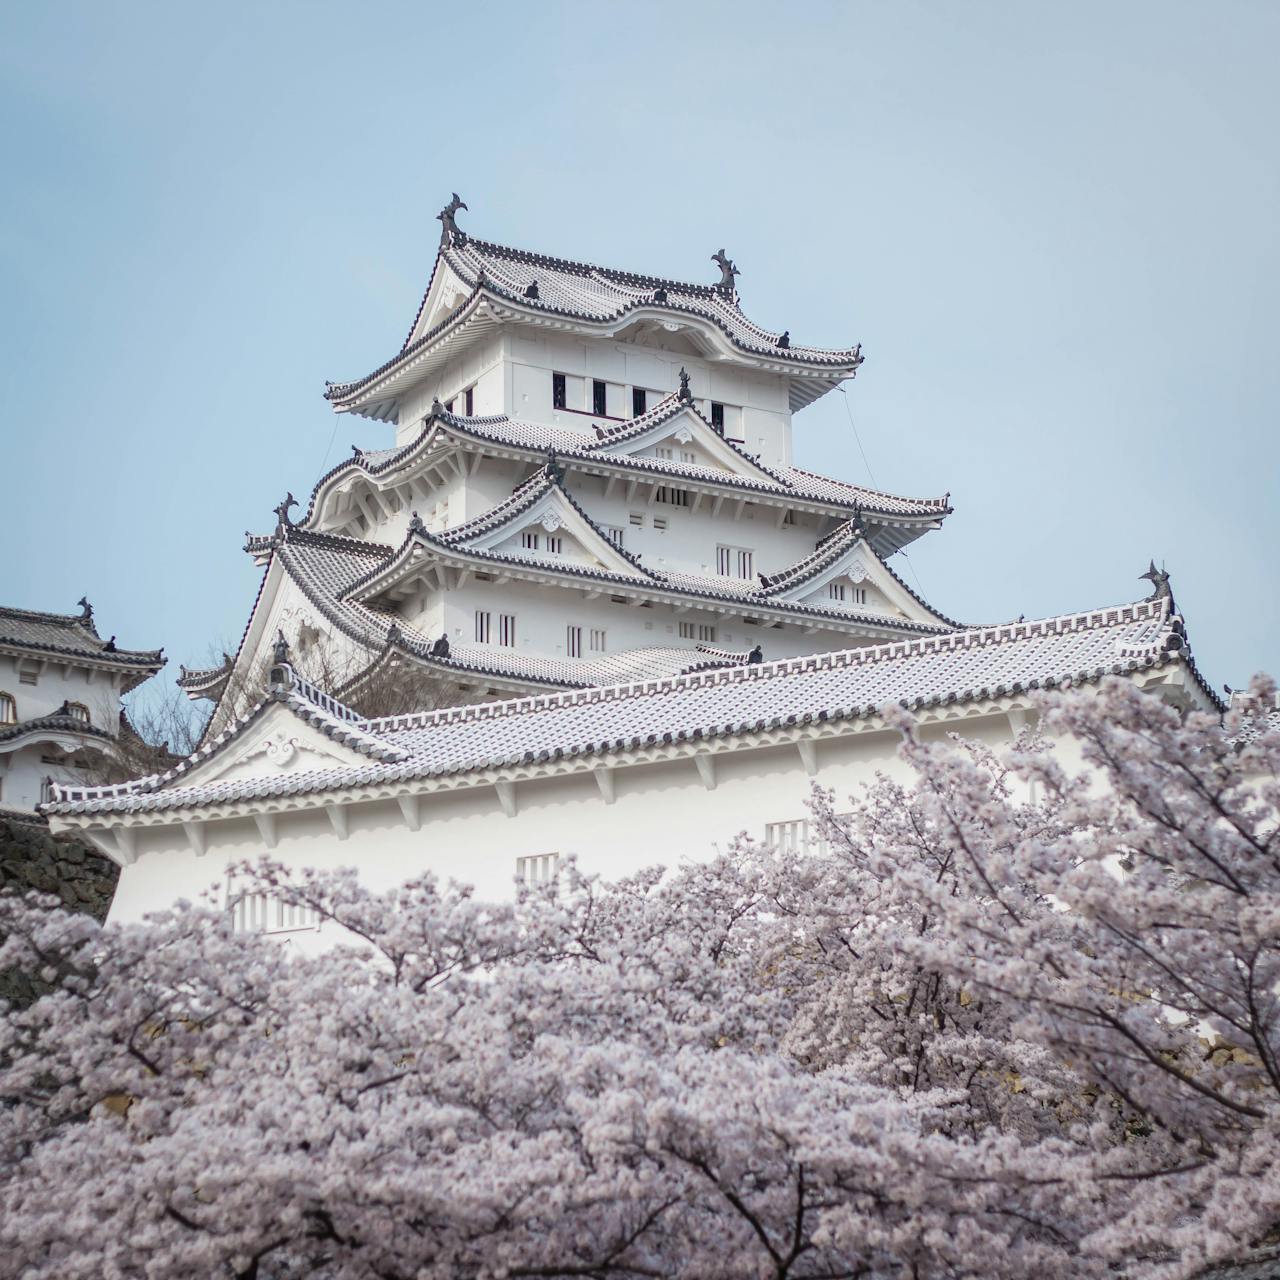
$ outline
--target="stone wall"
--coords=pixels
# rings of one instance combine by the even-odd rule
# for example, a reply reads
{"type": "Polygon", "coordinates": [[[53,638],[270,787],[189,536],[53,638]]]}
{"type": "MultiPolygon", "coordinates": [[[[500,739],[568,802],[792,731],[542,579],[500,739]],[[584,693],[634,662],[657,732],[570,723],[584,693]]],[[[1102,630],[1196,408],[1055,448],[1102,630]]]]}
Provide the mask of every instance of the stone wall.
{"type": "MultiPolygon", "coordinates": [[[[65,836],[53,836],[45,825],[11,818],[0,814],[0,891],[21,893],[34,890],[59,896],[68,910],[88,913],[100,921],[104,920],[115,891],[119,870],[115,864],[91,847],[65,836]]],[[[38,994],[39,984],[28,973],[0,972],[0,1000],[10,1000],[20,1004],[28,1003],[38,994]]]]}

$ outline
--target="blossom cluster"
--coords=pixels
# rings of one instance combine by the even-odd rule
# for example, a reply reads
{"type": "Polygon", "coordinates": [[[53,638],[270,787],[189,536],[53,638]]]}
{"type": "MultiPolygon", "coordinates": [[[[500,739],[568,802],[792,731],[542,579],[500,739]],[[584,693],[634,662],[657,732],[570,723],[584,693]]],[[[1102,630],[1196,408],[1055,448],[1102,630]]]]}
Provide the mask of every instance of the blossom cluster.
{"type": "Polygon", "coordinates": [[[1246,1250],[1280,1222],[1280,734],[1267,728],[1275,690],[1258,681],[1251,703],[1225,717],[1185,713],[1120,681],[1044,700],[1039,733],[1001,754],[924,733],[898,715],[914,786],[882,780],[851,800],[815,791],[816,846],[786,853],[743,841],[714,862],[607,884],[564,870],[558,882],[495,905],[426,874],[388,894],[368,891],[355,874],[294,871],[269,861],[236,870],[239,883],[318,912],[333,946],[303,955],[269,937],[234,932],[220,906],[182,904],[141,924],[103,928],[35,899],[0,898],[0,964],[38,973],[49,994],[0,1020],[0,1240],[5,1273],[37,1280],[320,1277],[335,1280],[516,1277],[897,1278],[1187,1277],[1246,1250]],[[1069,771],[1051,744],[1072,738],[1088,767],[1069,771]]]}

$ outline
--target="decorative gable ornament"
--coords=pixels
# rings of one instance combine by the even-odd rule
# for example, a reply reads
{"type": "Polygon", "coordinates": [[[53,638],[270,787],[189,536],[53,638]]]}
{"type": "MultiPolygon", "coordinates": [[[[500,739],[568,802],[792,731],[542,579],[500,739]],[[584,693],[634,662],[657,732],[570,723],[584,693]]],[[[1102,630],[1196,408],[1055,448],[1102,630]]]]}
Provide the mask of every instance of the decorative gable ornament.
{"type": "Polygon", "coordinates": [[[692,431],[686,426],[682,425],[674,434],[674,439],[681,444],[688,444],[693,438],[692,431]]]}
{"type": "Polygon", "coordinates": [[[869,567],[861,557],[854,558],[848,568],[847,575],[853,583],[860,583],[867,579],[870,575],[869,567]]]}
{"type": "Polygon", "coordinates": [[[238,765],[264,755],[270,763],[281,769],[286,768],[292,761],[299,750],[299,743],[297,737],[289,737],[280,732],[264,740],[236,757],[234,763],[238,765]]]}
{"type": "Polygon", "coordinates": [[[543,516],[540,523],[542,528],[548,532],[553,532],[562,527],[563,523],[561,515],[555,511],[548,511],[543,516]]]}

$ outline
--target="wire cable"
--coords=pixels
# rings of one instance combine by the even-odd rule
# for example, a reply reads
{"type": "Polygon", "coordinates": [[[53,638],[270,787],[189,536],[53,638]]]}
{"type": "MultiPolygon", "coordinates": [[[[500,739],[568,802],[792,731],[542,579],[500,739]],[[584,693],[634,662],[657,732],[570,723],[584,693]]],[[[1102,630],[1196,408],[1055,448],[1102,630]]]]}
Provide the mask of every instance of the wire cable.
{"type": "MultiPolygon", "coordinates": [[[[850,426],[869,478],[873,487],[878,489],[879,487],[864,447],[849,404],[847,391],[842,385],[835,388],[842,394],[850,426]]],[[[927,598],[918,573],[906,550],[898,550],[910,568],[912,575],[916,582],[920,596],[927,598]]]]}

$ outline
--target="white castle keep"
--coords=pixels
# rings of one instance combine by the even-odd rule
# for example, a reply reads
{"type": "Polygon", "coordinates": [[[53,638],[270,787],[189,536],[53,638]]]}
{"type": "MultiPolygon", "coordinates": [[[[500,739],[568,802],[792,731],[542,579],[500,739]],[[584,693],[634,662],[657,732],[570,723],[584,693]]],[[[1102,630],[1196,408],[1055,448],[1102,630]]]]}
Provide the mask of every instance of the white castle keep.
{"type": "Polygon", "coordinates": [[[326,389],[334,409],[395,424],[392,448],[360,451],[321,478],[296,520],[292,494],[277,507],[275,530],[247,542],[264,575],[238,652],[217,669],[183,672],[184,689],[217,702],[201,751],[171,772],[114,788],[63,788],[48,809],[56,827],[77,827],[125,866],[113,914],[124,919],[207,885],[224,864],[266,849],[300,865],[356,865],[372,883],[389,884],[426,869],[508,893],[514,877],[545,878],[566,852],[607,876],[675,858],[707,856],[741,830],[776,841],[804,839],[806,791],[813,780],[846,791],[878,769],[895,769],[895,739],[877,715],[886,701],[907,703],[927,722],[997,742],[1026,724],[1033,690],[1123,672],[1186,705],[1218,705],[1193,663],[1165,575],[1149,570],[1156,591],[1147,601],[1068,617],[971,629],[939,613],[892,570],[893,554],[946,518],[950,499],[899,497],[800,469],[792,464],[792,415],[857,373],[861,350],[807,347],[749,321],[740,308],[733,262],[718,252],[719,282],[695,285],[552,258],[473,239],[457,226],[458,197],[439,215],[444,231],[431,279],[401,351],[368,376],[326,389]],[[357,710],[375,689],[411,676],[420,709],[376,718],[357,710]]]}

